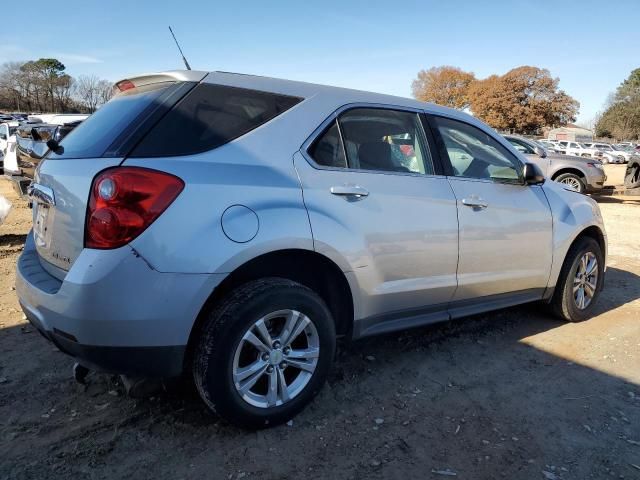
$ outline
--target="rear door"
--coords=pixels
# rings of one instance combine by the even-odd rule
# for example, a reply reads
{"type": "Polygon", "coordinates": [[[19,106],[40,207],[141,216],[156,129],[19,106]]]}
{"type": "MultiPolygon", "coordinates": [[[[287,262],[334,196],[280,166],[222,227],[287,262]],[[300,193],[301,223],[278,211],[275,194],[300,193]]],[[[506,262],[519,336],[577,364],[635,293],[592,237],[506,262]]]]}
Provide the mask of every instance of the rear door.
{"type": "Polygon", "coordinates": [[[35,243],[43,266],[53,275],[62,279],[83,248],[85,219],[88,199],[93,178],[102,170],[119,165],[126,154],[159,118],[192,88],[194,83],[177,81],[171,78],[154,77],[152,82],[124,83],[121,91],[111,100],[85,121],[63,140],[57,152],[50,152],[37,168],[30,190],[30,195],[33,202],[33,231],[35,243]]]}
{"type": "MultiPolygon", "coordinates": [[[[433,319],[446,319],[446,306],[455,290],[458,249],[458,228],[455,198],[446,177],[435,174],[434,165],[418,113],[392,108],[372,108],[358,107],[344,111],[325,125],[322,133],[294,159],[302,183],[305,203],[309,213],[315,248],[331,258],[344,258],[348,264],[342,268],[350,270],[357,279],[363,299],[359,315],[369,319],[358,324],[359,333],[382,331],[400,316],[407,317],[407,312],[428,315],[430,306],[433,319]]],[[[424,315],[419,322],[430,321],[424,315]]]]}
{"type": "Polygon", "coordinates": [[[460,238],[459,242],[458,287],[453,298],[453,302],[490,302],[503,295],[518,294],[523,301],[540,298],[547,284],[552,261],[552,220],[549,206],[540,186],[527,186],[522,183],[522,162],[486,131],[465,122],[440,116],[429,116],[439,145],[439,150],[450,168],[451,174],[448,178],[457,199],[460,238]],[[472,159],[461,162],[456,159],[461,149],[472,159]]]}

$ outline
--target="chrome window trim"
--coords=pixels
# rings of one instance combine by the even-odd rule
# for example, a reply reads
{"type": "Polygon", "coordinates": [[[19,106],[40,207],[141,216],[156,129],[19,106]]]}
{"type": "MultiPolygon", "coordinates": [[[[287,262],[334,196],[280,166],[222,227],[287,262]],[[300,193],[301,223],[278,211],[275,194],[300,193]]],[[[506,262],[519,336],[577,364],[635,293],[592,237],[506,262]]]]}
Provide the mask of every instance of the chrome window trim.
{"type": "MultiPolygon", "coordinates": [[[[324,166],[316,163],[308,151],[312,145],[325,131],[330,124],[335,121],[337,125],[342,139],[342,132],[339,122],[337,120],[339,116],[347,111],[360,108],[364,108],[392,110],[410,113],[414,113],[418,115],[425,113],[424,109],[387,104],[360,102],[356,102],[343,105],[330,114],[312,133],[302,145],[299,151],[305,159],[314,169],[331,171],[380,174],[384,175],[415,176],[422,178],[447,178],[443,175],[431,174],[424,174],[417,172],[401,172],[350,168],[348,165],[348,159],[344,142],[342,142],[343,150],[347,164],[347,168],[324,166]]],[[[424,143],[429,152],[429,156],[431,161],[433,171],[435,172],[435,164],[429,143],[421,121],[419,121],[424,143]]]]}

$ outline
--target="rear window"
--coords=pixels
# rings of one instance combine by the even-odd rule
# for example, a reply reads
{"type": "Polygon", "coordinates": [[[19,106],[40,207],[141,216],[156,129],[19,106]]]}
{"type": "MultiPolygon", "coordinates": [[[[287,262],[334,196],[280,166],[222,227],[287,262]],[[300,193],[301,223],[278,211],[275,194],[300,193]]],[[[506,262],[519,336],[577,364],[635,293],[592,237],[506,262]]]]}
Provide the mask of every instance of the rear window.
{"type": "Polygon", "coordinates": [[[177,89],[179,84],[172,82],[162,82],[136,88],[123,92],[105,104],[73,130],[60,144],[62,148],[58,155],[50,151],[49,158],[87,158],[107,156],[120,156],[122,152],[109,147],[128,130],[135,127],[141,120],[147,117],[163,103],[173,90],[177,89]]]}
{"type": "Polygon", "coordinates": [[[159,121],[134,149],[130,156],[139,157],[179,156],[199,153],[216,148],[264,124],[300,102],[302,98],[248,89],[210,84],[199,84],[159,121]]]}

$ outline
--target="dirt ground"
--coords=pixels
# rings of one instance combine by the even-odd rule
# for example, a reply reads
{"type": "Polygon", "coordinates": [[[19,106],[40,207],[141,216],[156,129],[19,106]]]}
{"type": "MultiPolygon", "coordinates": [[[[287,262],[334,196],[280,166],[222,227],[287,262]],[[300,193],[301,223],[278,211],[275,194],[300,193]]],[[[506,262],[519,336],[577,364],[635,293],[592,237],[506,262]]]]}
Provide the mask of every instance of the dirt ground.
{"type": "Polygon", "coordinates": [[[640,200],[618,198],[600,199],[611,246],[606,284],[595,318],[579,324],[564,324],[552,318],[538,305],[513,308],[452,323],[369,339],[341,347],[330,381],[316,400],[290,424],[255,433],[232,428],[208,412],[188,384],[175,386],[165,393],[143,401],[125,397],[116,377],[92,374],[86,388],[71,380],[72,360],[43,339],[24,319],[13,290],[15,264],[30,224],[30,210],[14,196],[7,182],[0,180],[0,193],[14,201],[14,209],[0,231],[0,479],[103,478],[206,479],[301,478],[357,479],[366,478],[567,479],[640,478],[640,200]]]}

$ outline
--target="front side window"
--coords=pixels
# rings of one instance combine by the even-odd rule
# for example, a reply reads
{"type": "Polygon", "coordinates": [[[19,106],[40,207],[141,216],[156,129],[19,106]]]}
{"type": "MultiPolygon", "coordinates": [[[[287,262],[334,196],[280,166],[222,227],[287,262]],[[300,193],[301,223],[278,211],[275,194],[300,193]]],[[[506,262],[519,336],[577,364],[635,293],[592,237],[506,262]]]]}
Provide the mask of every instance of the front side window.
{"type": "Polygon", "coordinates": [[[437,129],[444,143],[452,168],[454,176],[512,182],[519,182],[521,177],[522,163],[490,135],[478,128],[463,122],[436,116],[434,120],[437,129]]]}

